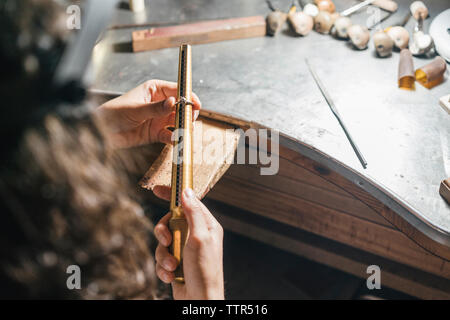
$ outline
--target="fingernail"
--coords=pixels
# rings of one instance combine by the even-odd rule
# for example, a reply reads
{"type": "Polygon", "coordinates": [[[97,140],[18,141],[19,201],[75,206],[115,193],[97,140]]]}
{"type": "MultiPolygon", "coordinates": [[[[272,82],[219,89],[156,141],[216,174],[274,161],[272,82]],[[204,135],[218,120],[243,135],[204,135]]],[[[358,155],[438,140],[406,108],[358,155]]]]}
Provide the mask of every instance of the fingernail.
{"type": "Polygon", "coordinates": [[[163,265],[166,270],[168,270],[172,271],[175,267],[174,262],[170,259],[166,259],[163,261],[163,265]]]}
{"type": "Polygon", "coordinates": [[[196,199],[196,197],[194,191],[190,188],[188,188],[184,190],[185,196],[189,199],[194,200],[192,199],[196,199]]]}

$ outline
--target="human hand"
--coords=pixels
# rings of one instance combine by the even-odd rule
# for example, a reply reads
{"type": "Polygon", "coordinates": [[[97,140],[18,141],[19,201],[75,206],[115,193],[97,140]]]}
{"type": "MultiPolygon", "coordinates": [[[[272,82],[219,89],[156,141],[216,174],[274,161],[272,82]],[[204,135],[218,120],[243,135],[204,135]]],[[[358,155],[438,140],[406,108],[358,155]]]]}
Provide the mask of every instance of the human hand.
{"type": "MultiPolygon", "coordinates": [[[[160,80],[150,80],[123,95],[105,103],[96,110],[95,114],[100,121],[107,141],[113,148],[123,148],[156,142],[171,143],[172,132],[167,127],[174,127],[175,121],[175,107],[177,92],[177,83],[160,80]]],[[[193,119],[197,119],[201,106],[201,102],[194,92],[192,98],[194,114],[193,119]]]]}
{"type": "MultiPolygon", "coordinates": [[[[174,256],[170,254],[168,248],[173,240],[168,224],[172,213],[166,214],[153,229],[159,243],[156,250],[156,273],[163,282],[172,284],[173,297],[177,300],[184,300],[188,299],[199,300],[213,299],[215,300],[224,299],[223,256],[223,229],[211,213],[195,195],[191,189],[186,189],[182,195],[182,206],[189,228],[189,233],[183,253],[183,267],[185,283],[174,282],[174,272],[177,266],[177,261],[174,256]]],[[[166,200],[170,199],[170,188],[158,186],[154,190],[155,195],[166,200]]]]}

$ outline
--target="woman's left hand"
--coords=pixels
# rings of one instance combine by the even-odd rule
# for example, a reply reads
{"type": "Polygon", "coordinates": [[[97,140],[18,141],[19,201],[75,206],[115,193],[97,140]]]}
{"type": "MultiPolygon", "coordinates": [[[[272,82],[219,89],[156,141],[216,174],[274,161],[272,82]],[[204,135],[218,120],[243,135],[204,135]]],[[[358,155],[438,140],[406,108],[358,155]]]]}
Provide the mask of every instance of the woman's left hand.
{"type": "MultiPolygon", "coordinates": [[[[98,108],[95,113],[100,121],[108,143],[115,148],[123,148],[158,142],[169,144],[171,141],[172,133],[167,127],[174,127],[175,119],[175,107],[177,92],[177,84],[173,82],[169,82],[161,80],[150,80],[121,96],[107,102],[98,108]]],[[[193,110],[193,119],[197,119],[201,106],[201,102],[195,93],[192,94],[193,110]]]]}

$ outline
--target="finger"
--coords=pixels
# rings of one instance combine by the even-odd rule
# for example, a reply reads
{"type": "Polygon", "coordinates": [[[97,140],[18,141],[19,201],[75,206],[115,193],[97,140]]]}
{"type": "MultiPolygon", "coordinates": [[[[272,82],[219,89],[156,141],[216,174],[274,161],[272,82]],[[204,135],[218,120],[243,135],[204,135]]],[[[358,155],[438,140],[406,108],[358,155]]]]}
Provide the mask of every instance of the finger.
{"type": "Polygon", "coordinates": [[[159,245],[158,245],[156,250],[155,255],[156,260],[161,267],[167,271],[171,272],[175,270],[177,266],[178,263],[174,256],[171,255],[166,247],[159,245]]]}
{"type": "Polygon", "coordinates": [[[173,281],[174,281],[175,277],[173,272],[170,272],[164,269],[158,264],[156,264],[156,273],[159,279],[164,282],[164,283],[169,284],[173,281]]]}
{"type": "Polygon", "coordinates": [[[165,128],[162,128],[158,134],[158,141],[162,143],[169,144],[171,144],[173,140],[172,139],[173,132],[165,128]]]}
{"type": "Polygon", "coordinates": [[[197,198],[193,190],[188,188],[183,191],[182,198],[182,203],[183,211],[186,217],[188,224],[190,232],[193,236],[198,236],[202,235],[206,232],[208,232],[208,227],[206,222],[202,211],[202,207],[200,206],[200,202],[197,198]]]}
{"type": "MultiPolygon", "coordinates": [[[[161,80],[151,80],[146,83],[146,85],[151,94],[152,100],[154,101],[166,99],[170,97],[176,97],[178,89],[177,88],[177,83],[161,80]]],[[[196,94],[192,91],[192,96],[191,98],[194,105],[194,109],[200,110],[202,106],[200,100],[196,94]]]]}
{"type": "Polygon", "coordinates": [[[134,117],[136,121],[142,121],[153,118],[159,118],[164,117],[169,115],[175,111],[175,98],[170,97],[165,100],[160,101],[142,105],[134,108],[134,117]]]}
{"type": "MultiPolygon", "coordinates": [[[[153,187],[153,192],[158,198],[169,201],[171,198],[171,188],[168,186],[156,185],[158,186],[153,187]]],[[[169,214],[170,216],[170,213],[169,214]]]]}
{"type": "Polygon", "coordinates": [[[161,219],[155,227],[154,229],[154,233],[156,238],[162,245],[166,246],[166,247],[170,245],[172,241],[172,235],[168,227],[168,223],[171,217],[171,213],[168,213],[162,218],[161,219]]]}

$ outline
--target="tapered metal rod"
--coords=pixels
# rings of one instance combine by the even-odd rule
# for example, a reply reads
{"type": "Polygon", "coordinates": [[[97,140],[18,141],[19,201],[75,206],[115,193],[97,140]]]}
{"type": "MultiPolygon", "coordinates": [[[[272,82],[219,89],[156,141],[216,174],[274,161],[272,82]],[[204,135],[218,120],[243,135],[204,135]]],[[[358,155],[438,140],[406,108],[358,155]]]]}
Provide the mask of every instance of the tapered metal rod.
{"type": "Polygon", "coordinates": [[[193,139],[192,104],[191,100],[192,92],[192,70],[191,45],[181,45],[179,53],[178,88],[176,112],[175,127],[175,137],[173,145],[172,184],[170,208],[172,215],[169,224],[173,238],[171,251],[175,258],[179,261],[179,265],[175,272],[175,281],[180,282],[184,282],[183,266],[183,252],[188,233],[188,226],[181,204],[181,197],[184,190],[188,188],[193,188],[193,139]]]}
{"type": "Polygon", "coordinates": [[[317,75],[307,58],[305,61],[315,81],[331,110],[339,122],[351,145],[360,162],[364,169],[367,167],[367,162],[360,151],[358,147],[351,136],[347,128],[334,103],[323,85],[317,75]]]}

